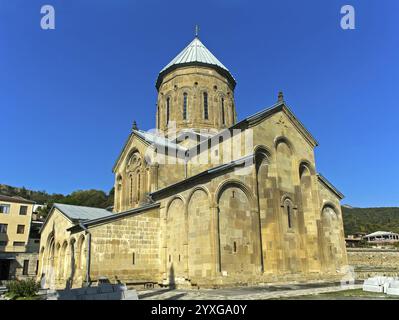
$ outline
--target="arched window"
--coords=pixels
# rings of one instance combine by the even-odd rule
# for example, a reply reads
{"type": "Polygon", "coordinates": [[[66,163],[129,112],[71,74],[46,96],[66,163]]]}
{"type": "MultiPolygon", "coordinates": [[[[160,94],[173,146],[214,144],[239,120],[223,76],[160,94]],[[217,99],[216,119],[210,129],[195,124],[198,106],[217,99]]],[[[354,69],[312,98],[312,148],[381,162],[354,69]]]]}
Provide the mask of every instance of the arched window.
{"type": "Polygon", "coordinates": [[[137,203],[140,202],[140,196],[141,180],[140,171],[138,171],[137,174],[137,196],[136,200],[137,198],[137,203]]]}
{"type": "Polygon", "coordinates": [[[123,176],[119,175],[117,177],[117,189],[119,192],[122,188],[122,177],[123,176]]]}
{"type": "Polygon", "coordinates": [[[223,126],[225,123],[225,118],[224,103],[224,99],[222,96],[221,101],[221,108],[222,122],[223,126]]]}
{"type": "Polygon", "coordinates": [[[133,192],[134,188],[133,175],[130,175],[130,198],[129,196],[130,200],[130,204],[133,204],[134,200],[133,199],[134,194],[133,192]]]}
{"type": "Polygon", "coordinates": [[[170,124],[169,123],[170,111],[170,97],[168,97],[166,101],[166,125],[170,124]]]}
{"type": "Polygon", "coordinates": [[[284,212],[286,216],[287,226],[288,229],[291,230],[294,228],[295,224],[294,219],[295,221],[294,209],[292,203],[290,199],[286,199],[283,206],[284,208],[284,212]]]}
{"type": "Polygon", "coordinates": [[[203,100],[204,106],[204,119],[207,120],[209,119],[208,106],[208,95],[206,91],[205,93],[204,91],[203,96],[204,102],[203,100]]]}
{"type": "Polygon", "coordinates": [[[185,93],[183,95],[183,120],[187,120],[187,109],[188,99],[188,95],[189,94],[185,93]]]}
{"type": "Polygon", "coordinates": [[[292,223],[291,208],[290,204],[287,204],[286,210],[287,210],[288,227],[289,228],[291,229],[292,227],[292,223]]]}

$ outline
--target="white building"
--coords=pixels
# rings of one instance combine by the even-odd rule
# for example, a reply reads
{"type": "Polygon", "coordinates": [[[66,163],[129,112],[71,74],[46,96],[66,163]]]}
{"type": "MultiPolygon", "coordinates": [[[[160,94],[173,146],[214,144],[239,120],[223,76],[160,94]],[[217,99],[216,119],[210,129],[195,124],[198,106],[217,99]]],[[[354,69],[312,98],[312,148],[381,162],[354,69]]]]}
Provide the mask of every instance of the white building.
{"type": "Polygon", "coordinates": [[[373,244],[391,244],[399,242],[399,234],[391,232],[382,231],[378,231],[364,236],[363,239],[367,241],[368,243],[373,244]]]}

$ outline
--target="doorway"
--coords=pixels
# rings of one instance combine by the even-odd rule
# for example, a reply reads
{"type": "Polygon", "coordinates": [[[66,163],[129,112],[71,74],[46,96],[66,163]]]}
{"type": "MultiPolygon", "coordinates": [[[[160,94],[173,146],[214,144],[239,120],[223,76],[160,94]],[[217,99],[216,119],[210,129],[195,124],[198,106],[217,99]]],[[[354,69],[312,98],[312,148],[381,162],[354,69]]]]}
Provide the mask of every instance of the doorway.
{"type": "Polygon", "coordinates": [[[11,260],[0,259],[0,280],[8,280],[9,278],[10,268],[10,264],[11,260]]]}

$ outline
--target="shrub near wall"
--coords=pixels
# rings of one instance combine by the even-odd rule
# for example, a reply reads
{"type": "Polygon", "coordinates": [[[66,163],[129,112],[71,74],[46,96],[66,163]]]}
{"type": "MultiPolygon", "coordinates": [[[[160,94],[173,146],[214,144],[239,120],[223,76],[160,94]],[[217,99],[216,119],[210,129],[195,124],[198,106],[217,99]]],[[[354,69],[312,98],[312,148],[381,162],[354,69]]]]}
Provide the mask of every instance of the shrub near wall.
{"type": "Polygon", "coordinates": [[[30,298],[36,296],[37,293],[40,287],[39,284],[32,279],[28,279],[26,280],[22,280],[10,281],[7,285],[7,287],[8,291],[7,296],[12,299],[21,298],[30,298]]]}

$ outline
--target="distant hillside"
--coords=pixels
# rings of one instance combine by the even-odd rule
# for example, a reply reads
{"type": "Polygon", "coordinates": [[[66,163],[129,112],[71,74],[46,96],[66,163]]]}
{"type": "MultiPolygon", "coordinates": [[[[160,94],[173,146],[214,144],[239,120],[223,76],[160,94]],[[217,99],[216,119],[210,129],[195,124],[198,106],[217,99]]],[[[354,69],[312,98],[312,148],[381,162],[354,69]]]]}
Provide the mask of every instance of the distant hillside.
{"type": "MultiPolygon", "coordinates": [[[[21,196],[27,199],[35,201],[39,204],[48,204],[41,214],[46,215],[54,202],[86,206],[93,207],[106,208],[113,205],[114,190],[112,189],[108,194],[100,190],[79,190],[67,195],[59,194],[49,194],[44,191],[34,191],[23,188],[18,188],[0,184],[0,193],[5,195],[14,196],[21,196]]],[[[377,231],[390,231],[399,233],[399,207],[387,208],[354,208],[348,205],[343,205],[342,208],[344,223],[345,235],[352,234],[359,232],[371,233],[377,231]]]]}
{"type": "Polygon", "coordinates": [[[352,233],[360,232],[371,233],[377,231],[390,231],[394,232],[399,233],[399,207],[385,208],[349,208],[342,205],[342,209],[344,222],[345,235],[354,234],[352,233]]]}
{"type": "Polygon", "coordinates": [[[68,195],[58,194],[49,194],[44,191],[35,191],[29,190],[23,187],[19,188],[6,185],[0,183],[0,194],[11,196],[20,196],[27,199],[32,200],[40,204],[45,204],[47,205],[41,214],[46,215],[54,202],[69,204],[102,208],[106,208],[113,205],[114,192],[113,187],[107,195],[104,191],[91,189],[92,190],[77,190],[68,195]]]}

